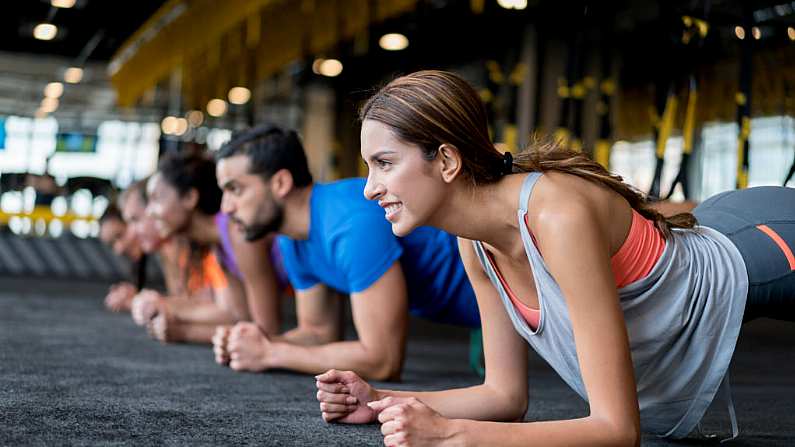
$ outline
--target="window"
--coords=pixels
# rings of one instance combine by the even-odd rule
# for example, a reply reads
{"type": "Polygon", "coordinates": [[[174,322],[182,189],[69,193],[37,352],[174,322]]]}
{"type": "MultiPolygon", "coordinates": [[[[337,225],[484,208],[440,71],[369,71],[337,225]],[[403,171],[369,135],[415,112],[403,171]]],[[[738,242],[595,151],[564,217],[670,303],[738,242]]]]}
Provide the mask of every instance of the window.
{"type": "MultiPolygon", "coordinates": [[[[738,127],[736,123],[717,122],[704,124],[690,167],[691,200],[700,201],[724,191],[736,189],[738,127]]],[[[753,118],[751,122],[749,165],[749,187],[768,185],[782,185],[795,157],[795,119],[787,116],[753,118]]],[[[645,192],[649,190],[653,178],[655,162],[653,142],[649,139],[636,142],[619,141],[614,144],[611,154],[611,171],[624,177],[625,181],[645,192]]],[[[673,180],[678,172],[682,149],[682,137],[671,137],[666,145],[665,162],[662,178],[662,193],[666,195],[673,180]]],[[[683,194],[678,187],[671,200],[683,200],[683,194]]],[[[795,187],[795,178],[787,185],[795,187]]]]}
{"type": "MultiPolygon", "coordinates": [[[[611,152],[610,165],[610,171],[623,177],[624,181],[632,185],[645,193],[649,191],[653,181],[656,163],[655,146],[651,139],[635,142],[618,141],[614,145],[611,152]]],[[[681,137],[672,137],[667,141],[661,183],[661,195],[666,195],[679,170],[682,152],[682,145],[683,141],[681,137]]],[[[681,187],[677,187],[672,197],[675,201],[684,199],[681,187]]]]}

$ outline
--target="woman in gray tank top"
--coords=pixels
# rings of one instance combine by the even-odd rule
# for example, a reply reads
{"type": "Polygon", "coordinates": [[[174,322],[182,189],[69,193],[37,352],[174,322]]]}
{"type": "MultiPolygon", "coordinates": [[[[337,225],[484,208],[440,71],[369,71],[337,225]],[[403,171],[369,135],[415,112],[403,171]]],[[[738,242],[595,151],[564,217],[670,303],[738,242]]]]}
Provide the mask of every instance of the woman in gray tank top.
{"type": "Polygon", "coordinates": [[[370,170],[365,195],[382,205],[396,235],[403,235],[422,225],[436,226],[459,236],[462,256],[477,297],[483,323],[486,369],[485,383],[471,388],[433,392],[376,390],[351,372],[331,370],[317,377],[318,399],[324,420],[347,423],[382,422],[385,445],[638,445],[641,431],[664,436],[685,437],[694,429],[717,394],[730,396],[727,373],[747,303],[755,306],[795,299],[795,260],[787,250],[795,236],[778,227],[779,240],[754,253],[733,240],[747,228],[766,226],[757,220],[795,222],[795,193],[774,187],[779,209],[740,214],[730,208],[747,204],[746,192],[733,193],[698,210],[709,224],[735,213],[729,228],[698,226],[690,213],[665,218],[650,208],[644,197],[585,156],[548,145],[535,145],[513,159],[496,150],[490,140],[484,108],[473,88],[455,74],[427,70],[398,78],[376,93],[362,108],[362,154],[370,170]],[[507,424],[483,421],[520,421],[528,405],[526,344],[530,344],[590,406],[590,415],[581,419],[507,424]],[[665,240],[663,251],[647,275],[618,290],[609,261],[627,239],[634,212],[653,224],[665,240]],[[778,296],[757,300],[754,288],[762,284],[745,265],[761,258],[778,256],[785,261],[764,269],[779,285],[778,296]],[[496,269],[521,303],[540,312],[538,327],[531,328],[514,307],[496,269]]]}

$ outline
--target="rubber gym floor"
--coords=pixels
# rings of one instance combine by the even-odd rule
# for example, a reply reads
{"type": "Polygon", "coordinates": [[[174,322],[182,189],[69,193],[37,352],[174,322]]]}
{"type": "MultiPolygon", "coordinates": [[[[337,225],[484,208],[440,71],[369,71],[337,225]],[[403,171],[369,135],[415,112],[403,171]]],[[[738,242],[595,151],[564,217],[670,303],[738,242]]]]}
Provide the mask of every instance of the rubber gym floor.
{"type": "MultiPolygon", "coordinates": [[[[242,374],[214,364],[209,346],[163,345],[152,340],[125,315],[108,313],[100,304],[108,283],[0,277],[0,445],[229,445],[248,444],[271,445],[383,445],[378,425],[351,426],[323,423],[315,398],[314,380],[309,376],[280,371],[257,374],[242,374]]],[[[795,445],[795,325],[762,319],[744,327],[731,371],[735,402],[741,430],[740,437],[727,445],[795,445]]],[[[472,385],[480,380],[468,367],[468,335],[463,330],[413,321],[402,383],[384,385],[393,388],[430,390],[472,385]]],[[[540,358],[531,353],[529,383],[530,402],[526,420],[541,420],[585,416],[587,405],[573,393],[540,358]]],[[[643,445],[718,445],[716,440],[694,439],[672,442],[645,436],[643,445]]]]}

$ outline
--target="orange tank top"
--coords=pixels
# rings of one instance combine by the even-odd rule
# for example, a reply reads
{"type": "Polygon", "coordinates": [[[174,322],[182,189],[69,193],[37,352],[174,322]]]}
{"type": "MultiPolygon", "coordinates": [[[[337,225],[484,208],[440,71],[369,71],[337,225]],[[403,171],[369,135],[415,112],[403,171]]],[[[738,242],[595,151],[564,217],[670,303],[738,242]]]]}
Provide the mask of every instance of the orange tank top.
{"type": "MultiPolygon", "coordinates": [[[[647,276],[662,254],[665,248],[665,240],[652,221],[646,219],[633,209],[630,231],[621,247],[611,258],[611,265],[615,282],[619,289],[647,276]]],[[[533,330],[538,328],[540,317],[540,310],[531,308],[519,300],[505,280],[495,263],[490,253],[486,251],[488,259],[517,311],[518,311],[533,330]]],[[[525,223],[527,226],[527,220],[525,216],[525,223]]]]}

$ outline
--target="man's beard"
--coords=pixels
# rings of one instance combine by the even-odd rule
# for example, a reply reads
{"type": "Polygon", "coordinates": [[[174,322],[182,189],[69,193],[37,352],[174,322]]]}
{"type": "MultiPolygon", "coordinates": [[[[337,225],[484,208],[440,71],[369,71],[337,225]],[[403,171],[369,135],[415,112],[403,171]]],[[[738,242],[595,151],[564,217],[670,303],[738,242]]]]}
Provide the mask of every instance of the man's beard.
{"type": "Polygon", "coordinates": [[[251,242],[262,238],[271,233],[277,232],[280,229],[283,222],[283,208],[278,204],[274,204],[274,212],[270,219],[266,221],[252,223],[251,225],[245,225],[238,221],[243,227],[245,240],[251,242]]]}

